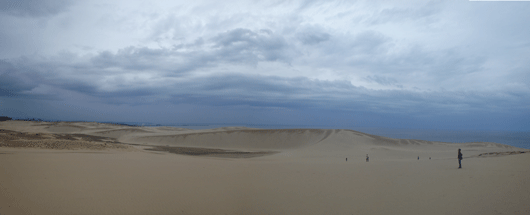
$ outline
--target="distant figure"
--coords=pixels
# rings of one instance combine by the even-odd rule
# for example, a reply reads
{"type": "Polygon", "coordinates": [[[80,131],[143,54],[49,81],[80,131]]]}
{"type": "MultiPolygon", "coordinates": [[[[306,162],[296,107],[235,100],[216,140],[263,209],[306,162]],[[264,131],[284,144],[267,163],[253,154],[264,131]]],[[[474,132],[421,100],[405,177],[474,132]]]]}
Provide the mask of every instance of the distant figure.
{"type": "Polygon", "coordinates": [[[346,157],[346,161],[347,163],[347,159],[346,157]]]}
{"type": "Polygon", "coordinates": [[[369,157],[367,153],[366,156],[366,162],[369,162],[369,157]]]}
{"type": "Polygon", "coordinates": [[[417,159],[419,160],[419,155],[417,159]]]}
{"type": "Polygon", "coordinates": [[[461,161],[463,158],[463,156],[461,152],[461,149],[458,149],[458,155],[459,169],[462,168],[461,165],[461,161]]]}
{"type": "Polygon", "coordinates": [[[429,160],[431,160],[431,157],[429,157],[429,160]]]}

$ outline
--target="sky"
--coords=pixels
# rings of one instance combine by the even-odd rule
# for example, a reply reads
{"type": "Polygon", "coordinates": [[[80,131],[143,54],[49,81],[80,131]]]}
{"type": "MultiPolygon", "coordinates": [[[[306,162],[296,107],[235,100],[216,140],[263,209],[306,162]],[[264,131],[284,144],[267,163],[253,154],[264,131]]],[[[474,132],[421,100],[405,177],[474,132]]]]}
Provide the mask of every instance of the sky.
{"type": "Polygon", "coordinates": [[[352,128],[361,127],[477,130],[507,130],[530,131],[530,2],[480,1],[320,1],[316,0],[296,1],[138,1],[0,0],[0,115],[21,118],[38,118],[50,120],[68,120],[158,123],[163,124],[208,123],[299,125],[352,128]]]}

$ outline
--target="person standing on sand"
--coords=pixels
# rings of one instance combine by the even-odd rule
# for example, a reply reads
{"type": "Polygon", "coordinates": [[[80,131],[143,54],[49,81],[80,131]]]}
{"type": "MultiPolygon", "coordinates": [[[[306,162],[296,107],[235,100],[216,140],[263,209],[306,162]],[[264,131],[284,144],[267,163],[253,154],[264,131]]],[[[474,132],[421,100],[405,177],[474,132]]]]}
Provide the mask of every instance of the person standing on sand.
{"type": "Polygon", "coordinates": [[[461,149],[458,149],[458,155],[459,169],[462,168],[461,165],[461,160],[463,159],[462,156],[463,156],[461,152],[461,149]]]}
{"type": "Polygon", "coordinates": [[[369,162],[369,157],[367,153],[366,156],[366,162],[369,162]]]}

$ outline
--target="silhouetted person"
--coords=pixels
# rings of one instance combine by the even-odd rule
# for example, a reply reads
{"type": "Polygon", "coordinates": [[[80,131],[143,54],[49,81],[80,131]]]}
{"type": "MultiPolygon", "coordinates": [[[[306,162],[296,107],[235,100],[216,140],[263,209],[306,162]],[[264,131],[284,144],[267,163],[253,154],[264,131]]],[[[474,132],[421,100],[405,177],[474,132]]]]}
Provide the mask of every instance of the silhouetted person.
{"type": "Polygon", "coordinates": [[[347,157],[346,160],[347,162],[347,157]]]}
{"type": "Polygon", "coordinates": [[[369,162],[369,157],[367,153],[366,156],[366,162],[369,162]]]}
{"type": "Polygon", "coordinates": [[[417,159],[419,160],[419,155],[417,159]]]}
{"type": "Polygon", "coordinates": [[[462,168],[461,165],[461,160],[463,159],[462,155],[463,156],[461,152],[461,149],[458,149],[458,155],[459,169],[462,168]]]}

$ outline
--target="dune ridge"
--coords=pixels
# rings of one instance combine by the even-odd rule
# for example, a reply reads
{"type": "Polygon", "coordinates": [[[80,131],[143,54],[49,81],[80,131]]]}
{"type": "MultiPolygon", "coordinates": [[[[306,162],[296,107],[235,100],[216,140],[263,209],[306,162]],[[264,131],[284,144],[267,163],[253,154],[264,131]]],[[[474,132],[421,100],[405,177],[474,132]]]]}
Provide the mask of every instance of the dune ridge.
{"type": "Polygon", "coordinates": [[[211,131],[192,133],[150,136],[142,136],[130,140],[131,142],[158,145],[183,146],[196,147],[219,148],[246,149],[263,149],[270,150],[291,149],[308,146],[319,142],[326,138],[331,134],[332,130],[314,129],[259,129],[252,130],[247,129],[243,130],[233,130],[211,131]]]}
{"type": "Polygon", "coordinates": [[[401,146],[422,146],[426,145],[437,146],[450,144],[456,147],[466,147],[471,148],[476,147],[490,148],[489,153],[493,150],[510,151],[515,151],[520,149],[511,146],[495,143],[448,143],[409,139],[396,139],[374,135],[347,129],[261,129],[241,127],[232,127],[198,130],[170,127],[151,127],[131,126],[91,122],[41,122],[7,121],[0,124],[15,131],[24,131],[57,134],[88,135],[115,139],[118,142],[131,145],[177,147],[188,147],[248,151],[277,151],[301,149],[307,148],[323,152],[349,150],[360,145],[370,145],[371,151],[366,149],[355,151],[355,154],[364,153],[369,153],[373,151],[390,150],[399,151],[401,146]]]}

